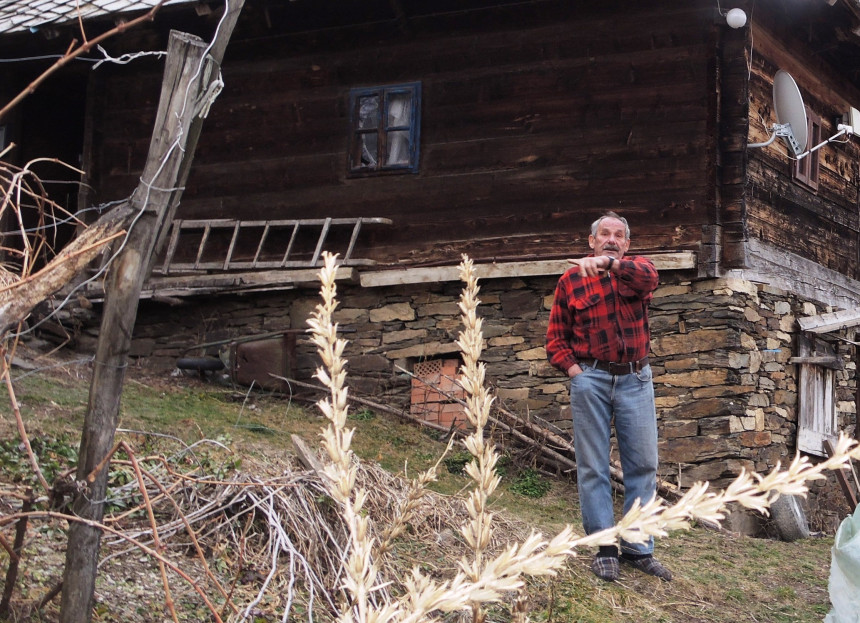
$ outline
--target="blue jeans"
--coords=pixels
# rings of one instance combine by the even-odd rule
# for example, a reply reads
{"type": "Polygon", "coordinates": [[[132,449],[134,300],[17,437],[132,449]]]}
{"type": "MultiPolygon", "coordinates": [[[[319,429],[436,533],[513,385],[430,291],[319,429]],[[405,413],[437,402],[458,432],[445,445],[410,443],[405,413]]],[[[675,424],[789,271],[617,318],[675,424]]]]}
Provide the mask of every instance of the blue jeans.
{"type": "MultiPolygon", "coordinates": [[[[624,513],[628,511],[638,498],[643,505],[651,500],[656,492],[656,476],[658,463],[656,414],[651,367],[647,366],[637,373],[613,376],[608,372],[594,368],[582,362],[582,372],[570,380],[570,394],[577,468],[577,480],[584,531],[589,534],[611,527],[615,524],[609,467],[610,463],[610,437],[613,417],[623,472],[624,496],[624,513]]],[[[653,552],[653,537],[643,544],[621,542],[621,551],[634,554],[649,554],[653,552]]]]}

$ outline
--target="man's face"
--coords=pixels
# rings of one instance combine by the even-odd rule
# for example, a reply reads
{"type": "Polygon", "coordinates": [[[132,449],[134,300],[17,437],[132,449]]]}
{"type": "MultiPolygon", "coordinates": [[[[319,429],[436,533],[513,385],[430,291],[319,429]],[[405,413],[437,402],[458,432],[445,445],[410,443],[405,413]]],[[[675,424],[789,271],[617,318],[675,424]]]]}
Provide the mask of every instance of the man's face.
{"type": "Polygon", "coordinates": [[[600,256],[604,255],[613,257],[620,260],[628,250],[630,242],[626,237],[626,228],[623,222],[618,219],[611,217],[602,219],[598,226],[596,235],[589,235],[589,246],[593,251],[595,256],[600,256]]]}

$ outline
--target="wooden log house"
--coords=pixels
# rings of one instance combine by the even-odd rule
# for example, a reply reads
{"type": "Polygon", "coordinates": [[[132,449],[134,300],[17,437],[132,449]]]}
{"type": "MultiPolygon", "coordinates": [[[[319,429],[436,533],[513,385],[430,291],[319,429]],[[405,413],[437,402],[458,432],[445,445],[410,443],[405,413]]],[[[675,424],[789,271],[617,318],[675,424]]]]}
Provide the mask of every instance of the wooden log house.
{"type": "MultiPolygon", "coordinates": [[[[465,252],[479,265],[489,379],[505,407],[569,429],[566,380],[546,364],[543,338],[556,280],[571,256],[587,253],[588,225],[607,210],[617,210],[632,223],[632,253],[652,256],[662,275],[652,309],[652,347],[664,478],[685,486],[703,478],[724,484],[743,468],[766,472],[800,451],[824,457],[825,442],[840,431],[857,435],[856,327],[860,322],[860,127],[798,161],[782,137],[763,147],[777,122],[772,87],[778,70],[791,74],[805,103],[810,146],[833,135],[860,105],[860,10],[852,0],[679,0],[633,1],[507,0],[247,0],[222,66],[224,88],[209,113],[170,239],[157,260],[136,329],[134,354],[168,367],[198,344],[287,330],[299,333],[316,301],[315,267],[324,248],[345,257],[340,284],[340,326],[348,332],[351,382],[359,389],[437,419],[445,408],[427,408],[411,377],[457,364],[457,263],[465,252]],[[745,11],[745,24],[733,29],[725,19],[732,7],[745,11]]],[[[79,161],[86,172],[80,191],[63,190],[85,220],[136,187],[146,155],[161,79],[161,60],[148,55],[127,64],[75,64],[45,84],[0,124],[5,140],[20,143],[11,160],[53,155],[79,161]]],[[[109,55],[163,49],[170,28],[212,37],[223,2],[168,2],[152,23],[104,43],[109,55]]],[[[79,25],[60,19],[22,31],[0,14],[0,46],[5,57],[64,51],[79,25]]],[[[808,505],[822,528],[832,527],[843,515],[845,502],[831,482],[814,490],[808,505]]],[[[4,99],[25,85],[46,61],[11,64],[0,90],[4,99]]],[[[312,348],[299,335],[292,372],[300,377],[315,366],[312,348]]],[[[89,16],[92,32],[112,26],[116,14],[89,16]]],[[[93,327],[70,327],[82,349],[92,342],[93,327]]],[[[98,302],[99,283],[82,290],[98,302]]]]}

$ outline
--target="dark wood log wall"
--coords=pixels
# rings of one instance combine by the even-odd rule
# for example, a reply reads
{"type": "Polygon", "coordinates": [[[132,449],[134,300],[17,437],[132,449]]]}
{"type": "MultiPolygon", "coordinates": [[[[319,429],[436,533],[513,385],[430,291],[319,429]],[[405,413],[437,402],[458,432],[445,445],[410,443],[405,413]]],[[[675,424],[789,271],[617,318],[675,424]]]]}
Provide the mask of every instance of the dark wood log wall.
{"type": "MultiPolygon", "coordinates": [[[[792,163],[782,139],[767,147],[750,149],[747,187],[748,225],[749,234],[783,251],[799,255],[854,279],[860,278],[858,264],[860,249],[860,194],[860,150],[856,136],[851,141],[830,143],[819,150],[820,179],[817,191],[791,180],[792,163]]],[[[763,10],[757,13],[751,68],[750,142],[761,142],[768,139],[764,131],[777,121],[773,110],[772,81],[777,69],[789,71],[797,83],[807,108],[821,117],[823,141],[835,134],[842,115],[851,106],[860,107],[860,91],[841,75],[838,68],[822,61],[806,42],[784,27],[773,13],[763,10]]]]}
{"type": "MultiPolygon", "coordinates": [[[[403,29],[394,20],[373,26],[330,29],[286,36],[260,37],[259,26],[239,24],[224,66],[225,89],[210,113],[180,210],[180,217],[269,219],[377,216],[392,218],[395,224],[366,230],[357,254],[389,264],[455,263],[463,251],[480,260],[561,257],[586,250],[587,225],[603,211],[614,209],[631,218],[635,251],[700,249],[704,227],[714,222],[716,171],[715,25],[713,5],[702,2],[538,2],[411,18],[403,29]],[[421,80],[423,92],[419,173],[354,179],[347,176],[348,89],[421,80]]],[[[132,66],[114,71],[104,82],[92,152],[98,201],[119,198],[136,185],[146,148],[160,74],[132,66]]]]}
{"type": "MultiPolygon", "coordinates": [[[[719,275],[723,269],[738,268],[746,265],[746,242],[748,237],[745,204],[747,160],[746,140],[749,123],[749,76],[748,65],[749,29],[733,29],[720,23],[718,49],[714,61],[716,66],[715,97],[718,102],[717,114],[712,119],[718,130],[718,178],[716,186],[716,218],[705,225],[702,249],[699,255],[700,274],[711,276],[719,275]]],[[[750,5],[739,2],[736,7],[750,11],[750,5]]]]}

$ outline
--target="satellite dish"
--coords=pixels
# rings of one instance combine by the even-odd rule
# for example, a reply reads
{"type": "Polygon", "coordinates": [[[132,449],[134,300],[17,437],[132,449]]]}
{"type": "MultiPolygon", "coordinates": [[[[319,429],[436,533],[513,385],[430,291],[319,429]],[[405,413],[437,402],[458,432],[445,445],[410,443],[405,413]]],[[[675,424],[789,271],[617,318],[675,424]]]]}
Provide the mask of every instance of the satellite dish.
{"type": "MultiPolygon", "coordinates": [[[[763,147],[772,144],[778,136],[782,137],[797,160],[802,159],[840,136],[847,134],[860,136],[860,128],[844,124],[837,124],[837,133],[826,140],[812,147],[807,150],[808,134],[808,123],[806,111],[800,91],[791,75],[783,70],[778,70],[774,76],[773,93],[773,101],[778,123],[773,125],[771,139],[762,143],[749,144],[748,147],[763,147]]],[[[852,109],[847,116],[851,117],[852,109]]]]}
{"type": "Polygon", "coordinates": [[[772,144],[777,136],[783,137],[788,147],[795,157],[800,156],[806,149],[808,138],[808,131],[806,111],[800,91],[791,75],[783,70],[778,70],[774,76],[773,91],[773,101],[778,123],[773,126],[772,130],[773,134],[767,142],[761,143],[749,144],[748,147],[763,147],[772,144]]]}
{"type": "Polygon", "coordinates": [[[806,111],[799,88],[790,74],[783,70],[778,70],[774,77],[773,94],[774,107],[779,124],[790,126],[790,132],[783,137],[797,156],[806,149],[808,138],[808,125],[806,111]]]}

